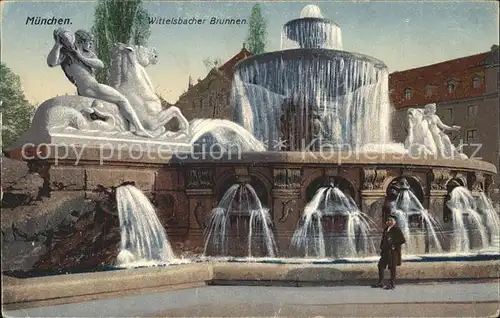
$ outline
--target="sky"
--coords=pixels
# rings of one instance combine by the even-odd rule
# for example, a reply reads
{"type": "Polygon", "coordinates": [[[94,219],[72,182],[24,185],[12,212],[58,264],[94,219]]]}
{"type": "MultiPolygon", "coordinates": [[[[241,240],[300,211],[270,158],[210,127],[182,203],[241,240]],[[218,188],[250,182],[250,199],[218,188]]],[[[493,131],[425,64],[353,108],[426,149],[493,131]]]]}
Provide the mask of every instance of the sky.
{"type": "MultiPolygon", "coordinates": [[[[317,2],[281,1],[277,2],[260,2],[264,17],[267,21],[267,51],[280,50],[282,26],[288,21],[299,17],[301,9],[306,5],[313,4],[319,6],[324,17],[340,24],[344,50],[369,55],[385,62],[391,72],[403,70],[488,51],[492,45],[498,44],[498,4],[494,1],[447,1],[443,2],[373,1],[368,2],[340,1],[317,2]]],[[[30,102],[38,104],[57,95],[75,94],[75,87],[68,82],[60,68],[49,68],[46,63],[46,57],[53,44],[52,32],[55,27],[48,25],[26,25],[26,19],[30,16],[70,18],[72,23],[71,30],[91,29],[95,7],[95,1],[6,1],[1,4],[2,11],[1,32],[1,60],[19,76],[27,98],[30,102]]],[[[195,79],[205,77],[208,71],[202,61],[208,57],[217,57],[225,61],[239,52],[248,32],[248,25],[226,25],[212,26],[207,24],[190,26],[152,25],[148,46],[157,48],[160,62],[146,69],[158,93],[173,104],[186,89],[190,75],[195,79]]],[[[152,17],[179,18],[248,18],[252,7],[256,2],[210,1],[188,2],[142,1],[152,17]]]]}

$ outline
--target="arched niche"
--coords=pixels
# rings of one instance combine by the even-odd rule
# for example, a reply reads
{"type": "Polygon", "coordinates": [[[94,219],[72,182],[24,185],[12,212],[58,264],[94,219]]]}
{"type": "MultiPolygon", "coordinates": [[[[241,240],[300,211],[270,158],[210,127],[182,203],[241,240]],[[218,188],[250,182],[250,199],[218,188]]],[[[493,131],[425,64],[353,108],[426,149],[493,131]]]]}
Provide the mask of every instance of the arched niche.
{"type": "MultiPolygon", "coordinates": [[[[257,195],[261,202],[262,206],[270,208],[270,201],[269,194],[270,192],[265,183],[261,179],[256,176],[252,175],[249,181],[247,181],[252,187],[255,191],[257,195]]],[[[231,175],[218,184],[216,190],[216,194],[217,204],[218,204],[230,187],[241,182],[236,175],[231,175]]]]}
{"type": "Polygon", "coordinates": [[[305,192],[306,196],[306,202],[310,202],[318,190],[322,187],[328,186],[331,184],[333,184],[338,188],[345,194],[349,196],[354,199],[355,197],[355,189],[352,183],[348,180],[342,177],[338,176],[333,176],[327,177],[323,176],[313,180],[307,187],[305,192]]]}
{"type": "Polygon", "coordinates": [[[447,194],[446,194],[443,206],[443,221],[446,223],[452,221],[452,212],[448,207],[448,202],[451,198],[451,194],[454,189],[458,187],[463,187],[465,186],[465,182],[460,178],[454,178],[452,179],[451,179],[447,182],[446,187],[447,194]]]}
{"type": "MultiPolygon", "coordinates": [[[[248,249],[250,237],[249,232],[252,225],[250,219],[250,209],[257,208],[257,202],[249,196],[249,201],[241,205],[239,199],[239,193],[248,194],[248,190],[241,189],[235,194],[232,207],[228,212],[229,220],[229,228],[227,233],[228,255],[240,257],[248,256],[248,249]]],[[[266,180],[262,180],[259,176],[253,175],[247,177],[243,180],[235,175],[231,172],[216,185],[216,197],[218,206],[223,197],[230,188],[235,185],[249,184],[254,190],[263,208],[267,208],[273,220],[270,193],[270,189],[266,184],[266,180]]],[[[252,248],[251,252],[253,256],[266,256],[266,242],[264,238],[264,233],[261,228],[257,227],[252,229],[251,244],[252,248]]],[[[275,228],[271,221],[271,229],[275,228]]]]}
{"type": "Polygon", "coordinates": [[[447,182],[446,187],[447,192],[450,193],[457,187],[464,187],[465,185],[464,181],[462,179],[458,178],[453,178],[447,182]]]}
{"type": "Polygon", "coordinates": [[[386,191],[386,195],[388,199],[393,198],[397,191],[395,189],[400,185],[406,180],[410,188],[410,190],[418,199],[422,204],[424,200],[424,194],[423,187],[419,181],[419,180],[411,176],[400,176],[395,178],[391,181],[387,187],[386,191]]]}
{"type": "MultiPolygon", "coordinates": [[[[413,177],[409,176],[400,176],[393,179],[388,185],[386,189],[386,197],[382,207],[382,219],[384,223],[387,219],[387,217],[392,211],[393,207],[393,203],[397,198],[402,188],[410,187],[408,188],[415,196],[419,200],[421,204],[423,204],[424,198],[424,193],[423,188],[419,180],[413,177]]],[[[421,223],[421,220],[413,220],[416,222],[421,223]]]]}

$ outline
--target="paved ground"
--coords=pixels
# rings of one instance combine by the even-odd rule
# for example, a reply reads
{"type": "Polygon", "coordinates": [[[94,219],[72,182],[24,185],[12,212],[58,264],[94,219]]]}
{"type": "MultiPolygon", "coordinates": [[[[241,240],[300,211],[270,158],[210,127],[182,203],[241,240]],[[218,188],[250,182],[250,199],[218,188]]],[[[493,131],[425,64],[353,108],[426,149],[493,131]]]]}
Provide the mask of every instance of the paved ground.
{"type": "Polygon", "coordinates": [[[460,317],[486,317],[494,315],[499,306],[499,283],[463,284],[441,284],[401,285],[391,292],[362,286],[336,287],[284,287],[214,286],[183,290],[107,299],[71,304],[4,312],[4,316],[45,317],[129,317],[136,316],[188,317],[211,316],[240,317],[244,316],[291,317],[338,316],[377,317],[385,316],[394,317],[460,317]]]}
{"type": "Polygon", "coordinates": [[[258,316],[263,317],[291,317],[295,318],[302,317],[492,317],[490,316],[499,317],[495,313],[498,307],[497,303],[420,303],[416,304],[359,304],[337,305],[290,305],[288,304],[280,306],[269,304],[237,304],[233,306],[195,306],[188,308],[170,310],[147,315],[149,317],[254,317],[258,316]]]}

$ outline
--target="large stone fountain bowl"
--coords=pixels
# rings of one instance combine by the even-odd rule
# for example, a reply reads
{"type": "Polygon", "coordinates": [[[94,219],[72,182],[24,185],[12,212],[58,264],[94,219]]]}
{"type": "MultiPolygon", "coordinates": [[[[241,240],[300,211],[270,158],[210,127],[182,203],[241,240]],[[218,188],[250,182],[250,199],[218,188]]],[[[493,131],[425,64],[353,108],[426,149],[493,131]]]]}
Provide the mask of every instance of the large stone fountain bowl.
{"type": "Polygon", "coordinates": [[[239,77],[243,83],[257,85],[274,93],[289,97],[295,94],[304,95],[312,101],[319,94],[323,94],[324,98],[331,99],[337,96],[352,92],[360,87],[377,83],[387,71],[387,67],[382,61],[367,55],[339,50],[321,49],[295,49],[272,52],[252,56],[241,61],[235,66],[235,76],[239,77]],[[310,84],[311,78],[315,78],[314,84],[310,84]]]}

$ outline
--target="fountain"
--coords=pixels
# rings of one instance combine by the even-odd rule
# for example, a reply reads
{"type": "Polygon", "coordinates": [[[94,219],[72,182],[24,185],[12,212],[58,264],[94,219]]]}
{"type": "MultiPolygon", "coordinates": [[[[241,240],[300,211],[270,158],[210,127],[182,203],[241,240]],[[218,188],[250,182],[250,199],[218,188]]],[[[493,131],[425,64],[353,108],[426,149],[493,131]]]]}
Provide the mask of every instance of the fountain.
{"type": "Polygon", "coordinates": [[[117,265],[123,267],[132,267],[140,265],[167,264],[176,259],[167,237],[165,229],[158,219],[155,208],[144,194],[138,189],[132,185],[125,185],[116,188],[116,198],[118,209],[120,223],[121,239],[121,249],[117,258],[117,265]]]}
{"type": "Polygon", "coordinates": [[[489,240],[490,246],[494,252],[500,250],[500,218],[498,212],[496,211],[490,198],[487,197],[485,193],[481,191],[478,196],[476,200],[477,204],[477,210],[483,217],[483,222],[485,225],[489,235],[489,240]]]}
{"type": "Polygon", "coordinates": [[[458,186],[451,191],[450,200],[446,203],[452,213],[453,229],[451,251],[458,253],[467,253],[474,249],[486,249],[489,244],[485,226],[483,222],[483,217],[477,212],[476,201],[471,192],[466,187],[458,186]]]}
{"type": "Polygon", "coordinates": [[[291,244],[295,248],[303,251],[306,257],[313,256],[324,258],[327,256],[344,257],[358,257],[374,255],[376,251],[375,246],[370,235],[370,230],[377,228],[372,220],[358,209],[356,202],[348,195],[333,184],[322,187],[316,192],[312,200],[305,206],[304,211],[297,228],[292,237],[291,244]]]}
{"type": "Polygon", "coordinates": [[[312,48],[318,48],[342,50],[342,46],[341,29],[337,24],[324,18],[319,7],[312,5],[307,5],[302,10],[299,19],[292,20],[285,24],[282,33],[282,40],[281,49],[312,48]]]}
{"type": "Polygon", "coordinates": [[[436,230],[440,228],[439,224],[433,216],[424,208],[419,200],[412,191],[407,179],[401,177],[398,182],[392,184],[389,191],[395,191],[398,195],[391,204],[391,213],[397,217],[398,226],[402,229],[403,233],[407,239],[403,252],[406,254],[420,254],[417,252],[425,252],[430,250],[436,253],[442,253],[442,247],[438,236],[436,230]],[[423,246],[424,250],[418,248],[418,243],[419,232],[423,232],[427,234],[426,245],[428,246],[423,246]]]}
{"type": "Polygon", "coordinates": [[[210,221],[206,231],[204,254],[207,255],[208,251],[216,255],[229,255],[229,242],[236,243],[241,241],[246,242],[246,246],[230,249],[233,251],[240,249],[248,251],[245,256],[252,257],[256,255],[263,256],[275,257],[277,252],[272,229],[272,221],[267,208],[263,207],[253,187],[248,183],[239,183],[231,186],[226,192],[220,201],[217,207],[213,209],[210,221]]]}
{"type": "MultiPolygon", "coordinates": [[[[235,65],[232,92],[235,121],[215,119],[198,119],[188,122],[176,106],[165,109],[152,89],[146,70],[158,61],[155,49],[116,43],[110,76],[114,79],[109,89],[123,97],[117,106],[105,94],[60,96],[47,100],[38,107],[30,128],[23,137],[6,152],[10,157],[26,160],[31,172],[41,176],[41,194],[50,193],[53,200],[40,203],[45,215],[69,214],[69,207],[87,202],[97,205],[93,194],[100,185],[109,188],[133,179],[138,189],[152,198],[175,252],[190,253],[193,259],[203,254],[254,257],[281,257],[295,254],[318,257],[361,257],[373,254],[371,239],[388,210],[399,215],[399,223],[409,238],[406,254],[423,254],[449,252],[446,209],[453,211],[452,252],[473,251],[498,241],[498,216],[486,197],[497,171],[493,164],[467,158],[457,150],[439,127],[447,127],[436,114],[436,105],[430,103],[424,109],[408,109],[408,137],[404,143],[393,143],[389,132],[391,108],[388,89],[388,69],[382,61],[368,56],[343,50],[340,26],[322,16],[318,6],[307,6],[299,18],[286,23],[283,29],[282,50],[248,57],[235,65]],[[352,186],[348,192],[336,182],[323,183],[309,195],[308,190],[316,180],[346,180],[352,186]],[[166,124],[175,119],[180,123],[179,131],[168,131],[166,124]],[[449,181],[460,179],[462,188],[448,189],[449,181]],[[483,191],[476,202],[467,191],[477,192],[479,188],[483,191]],[[66,203],[52,203],[58,198],[66,203]],[[407,178],[411,188],[401,180],[407,178]]],[[[153,215],[153,209],[134,188],[119,188],[121,250],[119,259],[125,263],[142,259],[167,262],[174,257],[153,215]]],[[[64,42],[67,50],[73,50],[71,32],[54,32],[54,40],[64,42]]],[[[7,236],[7,246],[15,246],[20,235],[7,236]]],[[[55,253],[48,245],[45,258],[50,260],[55,253]]],[[[12,207],[13,215],[27,206],[12,207]]],[[[53,224],[43,219],[33,224],[53,224]]],[[[78,267],[80,256],[71,261],[78,267]]],[[[88,264],[103,264],[98,259],[88,264]]],[[[66,249],[69,243],[57,245],[66,249]]]]}
{"type": "Polygon", "coordinates": [[[289,22],[284,26],[283,35],[289,41],[282,41],[282,50],[253,56],[241,61],[235,68],[233,87],[233,102],[235,109],[235,121],[239,123],[260,140],[271,142],[282,137],[289,142],[287,150],[336,149],[355,149],[371,144],[385,144],[389,142],[390,103],[388,97],[388,71],[386,65],[381,61],[365,55],[343,51],[339,25],[322,17],[319,8],[315,6],[306,6],[303,11],[300,18],[289,22]]]}

